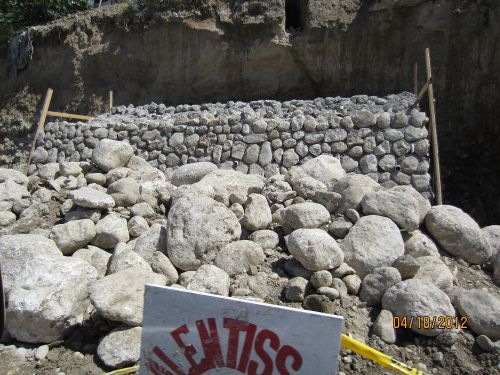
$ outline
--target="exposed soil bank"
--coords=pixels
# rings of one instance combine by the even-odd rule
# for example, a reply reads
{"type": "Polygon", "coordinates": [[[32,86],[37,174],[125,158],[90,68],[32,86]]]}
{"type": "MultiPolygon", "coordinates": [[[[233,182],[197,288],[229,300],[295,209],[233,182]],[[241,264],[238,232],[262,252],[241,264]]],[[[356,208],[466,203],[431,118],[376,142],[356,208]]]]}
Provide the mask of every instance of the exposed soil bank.
{"type": "Polygon", "coordinates": [[[288,23],[303,29],[290,33],[285,32],[285,8],[280,0],[270,1],[235,1],[217,4],[213,16],[203,19],[188,12],[156,17],[145,22],[120,6],[76,16],[36,30],[33,39],[34,49],[30,66],[7,77],[7,51],[3,49],[0,64],[0,131],[2,142],[3,163],[15,163],[20,158],[8,156],[15,146],[28,149],[28,139],[12,141],[13,134],[21,136],[31,133],[32,119],[48,86],[56,90],[52,107],[83,113],[103,111],[108,89],[114,89],[116,104],[159,102],[171,104],[271,98],[281,100],[322,96],[348,96],[356,94],[383,95],[413,89],[413,62],[418,61],[420,69],[419,84],[423,84],[425,47],[431,47],[437,102],[439,135],[445,202],[461,206],[484,225],[500,222],[500,202],[497,198],[497,176],[500,172],[499,134],[500,64],[500,4],[492,0],[466,1],[387,0],[377,1],[342,0],[338,1],[312,0],[297,7],[301,14],[288,13],[288,23]]]}

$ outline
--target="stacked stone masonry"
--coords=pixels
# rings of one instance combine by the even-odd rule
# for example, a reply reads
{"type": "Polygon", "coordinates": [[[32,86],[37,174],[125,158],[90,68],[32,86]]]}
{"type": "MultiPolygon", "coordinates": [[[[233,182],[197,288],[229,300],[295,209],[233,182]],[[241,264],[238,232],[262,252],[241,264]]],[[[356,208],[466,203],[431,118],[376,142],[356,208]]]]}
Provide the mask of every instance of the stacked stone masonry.
{"type": "Polygon", "coordinates": [[[357,94],[350,98],[332,97],[282,102],[270,100],[193,105],[168,106],[154,103],[143,106],[120,106],[113,109],[113,114],[104,114],[87,123],[52,122],[47,124],[44,131],[39,137],[33,159],[35,164],[62,161],[90,161],[93,148],[104,138],[129,142],[137,155],[149,161],[151,165],[167,173],[183,164],[199,161],[210,161],[225,169],[234,169],[247,173],[259,174],[267,177],[285,172],[291,167],[323,154],[331,154],[338,158],[346,172],[366,174],[384,186],[411,185],[425,196],[431,198],[429,167],[429,146],[426,115],[414,106],[415,96],[407,92],[382,98],[357,94]]]}

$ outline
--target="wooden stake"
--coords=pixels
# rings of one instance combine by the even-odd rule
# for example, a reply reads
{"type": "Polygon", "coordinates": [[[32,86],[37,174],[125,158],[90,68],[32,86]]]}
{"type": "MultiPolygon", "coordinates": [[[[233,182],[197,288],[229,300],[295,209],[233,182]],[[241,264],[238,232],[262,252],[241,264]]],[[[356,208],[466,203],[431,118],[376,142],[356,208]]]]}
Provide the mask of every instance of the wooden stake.
{"type": "MultiPolygon", "coordinates": [[[[414,64],[414,90],[415,96],[418,96],[418,64],[416,61],[414,64]]],[[[417,100],[418,102],[418,99],[417,100]]]]}
{"type": "Polygon", "coordinates": [[[112,111],[113,105],[113,91],[110,90],[109,93],[109,113],[113,112],[112,111]]]}
{"type": "Polygon", "coordinates": [[[429,87],[429,82],[426,82],[425,84],[420,91],[417,96],[416,102],[418,103],[423,97],[427,91],[429,87]]]}
{"type": "Polygon", "coordinates": [[[432,76],[430,54],[429,48],[426,48],[425,52],[426,70],[428,85],[430,117],[430,126],[432,146],[433,156],[433,162],[435,189],[436,205],[442,205],[442,194],[441,179],[439,157],[436,122],[435,105],[433,89],[432,76]]]}
{"type": "Polygon", "coordinates": [[[48,88],[45,99],[41,114],[35,133],[31,149],[28,160],[28,168],[29,166],[31,161],[32,155],[35,149],[36,145],[37,138],[42,129],[44,129],[45,123],[53,92],[52,88],[48,88]]]}
{"type": "Polygon", "coordinates": [[[94,119],[94,117],[83,115],[72,114],[60,112],[52,111],[48,111],[47,114],[49,116],[57,117],[74,119],[81,120],[85,120],[89,121],[93,119],[94,119]]]}

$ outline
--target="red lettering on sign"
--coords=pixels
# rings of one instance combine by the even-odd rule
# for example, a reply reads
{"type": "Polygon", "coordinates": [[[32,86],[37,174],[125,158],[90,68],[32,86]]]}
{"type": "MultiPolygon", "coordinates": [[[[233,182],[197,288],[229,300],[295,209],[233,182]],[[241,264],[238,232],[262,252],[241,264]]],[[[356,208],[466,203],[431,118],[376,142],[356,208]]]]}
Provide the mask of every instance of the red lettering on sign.
{"type": "Polygon", "coordinates": [[[292,347],[288,345],[284,345],[279,351],[276,358],[276,367],[280,375],[290,375],[290,373],[286,367],[286,362],[288,357],[292,358],[291,368],[296,371],[300,369],[303,363],[303,359],[298,351],[292,347]]]}
{"type": "Polygon", "coordinates": [[[238,367],[238,371],[245,373],[248,365],[250,356],[251,354],[257,327],[256,325],[251,323],[245,322],[247,326],[246,329],[247,334],[246,335],[238,367]]]}
{"type": "Polygon", "coordinates": [[[208,331],[202,319],[195,322],[199,331],[198,332],[205,356],[199,365],[190,369],[189,374],[194,375],[202,374],[210,369],[224,367],[224,361],[222,355],[216,322],[215,318],[208,318],[208,325],[209,327],[208,331]]]}
{"type": "Polygon", "coordinates": [[[224,318],[224,327],[228,329],[229,331],[227,357],[227,361],[226,365],[228,368],[237,369],[237,359],[239,340],[239,333],[246,330],[248,323],[240,320],[229,318],[224,318]]]}
{"type": "MultiPolygon", "coordinates": [[[[272,358],[268,354],[264,348],[264,343],[267,339],[270,341],[269,345],[273,350],[278,351],[280,345],[280,341],[278,336],[273,332],[267,329],[263,329],[257,336],[255,342],[255,351],[264,364],[264,369],[260,375],[272,375],[273,370],[274,366],[272,358]]],[[[250,375],[256,375],[258,366],[257,362],[252,360],[249,364],[248,373],[250,375]]]]}
{"type": "Polygon", "coordinates": [[[153,350],[153,353],[158,356],[158,358],[162,360],[166,365],[170,367],[170,369],[174,371],[174,374],[173,374],[166,370],[164,371],[167,371],[165,375],[185,375],[185,374],[182,369],[178,367],[176,363],[157,346],[155,346],[153,350]]]}
{"type": "Polygon", "coordinates": [[[192,367],[197,367],[199,364],[194,361],[193,357],[197,352],[195,348],[192,344],[186,345],[180,336],[182,334],[188,334],[190,329],[186,326],[188,325],[184,325],[171,332],[171,335],[177,344],[183,351],[185,357],[192,367]]]}

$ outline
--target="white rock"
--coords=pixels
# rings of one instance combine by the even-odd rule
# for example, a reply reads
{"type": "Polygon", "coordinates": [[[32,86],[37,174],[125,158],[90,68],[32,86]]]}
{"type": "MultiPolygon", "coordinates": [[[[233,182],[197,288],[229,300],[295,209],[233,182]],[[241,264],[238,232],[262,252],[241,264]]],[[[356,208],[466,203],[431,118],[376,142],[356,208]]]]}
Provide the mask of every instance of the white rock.
{"type": "Polygon", "coordinates": [[[419,270],[417,272],[414,276],[415,279],[423,279],[429,281],[437,286],[446,293],[450,294],[453,288],[453,284],[454,276],[448,267],[438,258],[434,256],[424,256],[416,258],[416,260],[420,266],[419,270]]]}
{"type": "Polygon", "coordinates": [[[305,176],[297,181],[294,185],[294,189],[301,198],[308,199],[313,199],[317,192],[326,192],[327,188],[324,183],[310,176],[305,176]]]}
{"type": "Polygon", "coordinates": [[[129,249],[113,255],[110,260],[108,264],[108,269],[107,273],[108,275],[116,273],[124,270],[130,268],[140,268],[144,270],[149,272],[153,272],[151,266],[139,255],[135,252],[129,249]]]}
{"type": "Polygon", "coordinates": [[[153,273],[140,268],[129,268],[105,277],[91,284],[90,291],[90,299],[102,317],[110,320],[117,321],[133,326],[137,326],[142,323],[144,299],[145,284],[154,284],[163,286],[167,285],[165,276],[153,273]]]}
{"type": "Polygon", "coordinates": [[[348,275],[343,277],[342,280],[346,286],[347,289],[349,294],[353,295],[357,295],[359,293],[362,283],[362,281],[358,275],[354,274],[352,275],[348,275]]]}
{"type": "Polygon", "coordinates": [[[317,157],[309,160],[300,166],[308,175],[324,183],[328,189],[332,188],[338,180],[346,176],[346,172],[341,165],[340,160],[330,155],[321,155],[317,157]]]}
{"type": "Polygon", "coordinates": [[[218,169],[216,165],[210,162],[198,162],[196,163],[186,164],[182,166],[175,170],[172,176],[172,183],[176,186],[191,184],[195,183],[201,180],[207,174],[218,169]]]}
{"type": "Polygon", "coordinates": [[[264,182],[258,177],[254,175],[247,175],[237,171],[220,169],[209,173],[200,180],[200,183],[213,186],[215,190],[224,190],[228,196],[233,193],[242,193],[246,195],[253,193],[260,194],[264,186],[264,182]]]}
{"type": "Polygon", "coordinates": [[[10,211],[0,211],[0,227],[5,227],[15,223],[16,219],[17,219],[15,214],[10,211]]]}
{"type": "Polygon", "coordinates": [[[304,300],[306,291],[308,284],[308,280],[304,278],[300,277],[296,277],[289,280],[285,288],[285,297],[288,301],[297,302],[301,302],[304,300]]]}
{"type": "Polygon", "coordinates": [[[127,242],[130,238],[127,225],[127,221],[114,213],[110,213],[100,220],[96,225],[96,235],[92,242],[93,245],[105,249],[111,249],[120,242],[127,242]]]}
{"type": "MultiPolygon", "coordinates": [[[[447,295],[435,285],[424,280],[412,279],[408,279],[400,282],[387,290],[382,299],[382,308],[391,311],[395,317],[406,317],[408,322],[413,317],[429,317],[431,322],[436,316],[436,321],[441,316],[446,316],[455,317],[455,311],[447,295]]],[[[411,328],[412,330],[425,336],[437,336],[444,331],[438,328],[437,324],[428,328],[423,328],[423,325],[413,324],[411,328]]]]}
{"type": "Polygon", "coordinates": [[[366,193],[380,187],[380,185],[368,176],[362,175],[350,175],[341,179],[333,186],[333,191],[342,195],[342,201],[337,211],[339,213],[344,213],[348,208],[359,209],[362,199],[366,193]]]}
{"type": "Polygon", "coordinates": [[[2,183],[9,179],[18,184],[25,185],[25,186],[29,183],[29,178],[25,175],[17,170],[5,168],[1,167],[3,168],[0,168],[0,183],[2,183]]]}
{"type": "Polygon", "coordinates": [[[108,263],[111,257],[111,254],[97,247],[89,245],[87,248],[80,249],[73,253],[72,257],[84,260],[90,264],[96,269],[98,273],[98,277],[101,278],[105,276],[108,267],[108,263]]]}
{"type": "Polygon", "coordinates": [[[241,223],[245,228],[251,231],[266,229],[271,224],[272,220],[272,215],[266,197],[260,194],[250,194],[246,203],[243,217],[241,223]]]}
{"type": "Polygon", "coordinates": [[[59,165],[59,175],[67,177],[72,176],[76,177],[80,175],[82,173],[82,169],[79,162],[60,162],[59,165]]]}
{"type": "Polygon", "coordinates": [[[495,294],[479,289],[474,289],[459,293],[456,298],[456,306],[461,316],[467,317],[467,327],[470,327],[477,335],[485,335],[494,341],[499,340],[500,338],[500,298],[495,294]]]}
{"type": "Polygon", "coordinates": [[[152,255],[150,261],[150,265],[153,271],[157,273],[161,274],[165,276],[167,280],[167,287],[177,282],[179,276],[177,271],[171,262],[166,255],[159,251],[155,251],[152,255]]]}
{"type": "Polygon", "coordinates": [[[317,271],[311,276],[310,281],[312,286],[317,289],[321,287],[329,287],[332,283],[333,278],[331,273],[329,271],[325,270],[320,270],[322,271],[317,271]]]}
{"type": "Polygon", "coordinates": [[[221,248],[227,244],[240,238],[241,234],[241,227],[235,215],[222,204],[208,197],[201,195],[185,195],[178,199],[170,209],[168,216],[167,241],[167,250],[169,258],[175,266],[183,270],[195,270],[202,264],[211,262],[215,257],[221,248]]]}
{"type": "Polygon", "coordinates": [[[369,215],[360,218],[358,222],[353,226],[345,238],[341,246],[345,256],[345,262],[352,267],[361,278],[374,271],[377,267],[391,266],[394,261],[404,253],[404,243],[400,232],[397,226],[389,219],[381,216],[369,215]]]}
{"type": "Polygon", "coordinates": [[[364,215],[369,215],[373,214],[388,217],[402,228],[411,231],[416,229],[419,227],[420,221],[418,206],[418,202],[409,194],[392,190],[378,190],[366,193],[361,203],[364,215]]]}
{"type": "Polygon", "coordinates": [[[246,240],[231,242],[225,246],[220,250],[215,258],[214,263],[215,265],[229,274],[229,276],[234,276],[248,271],[252,265],[258,265],[264,262],[265,256],[262,247],[254,242],[246,240]]]}
{"type": "Polygon", "coordinates": [[[147,220],[140,216],[133,216],[128,222],[127,226],[128,228],[129,234],[133,237],[137,237],[142,235],[148,231],[149,230],[149,226],[147,220]]]}
{"type": "Polygon", "coordinates": [[[24,198],[29,198],[30,194],[24,185],[18,184],[12,180],[8,179],[4,182],[0,183],[0,201],[16,202],[16,200],[20,200],[24,198]]]}
{"type": "Polygon", "coordinates": [[[8,296],[7,319],[7,329],[12,337],[19,341],[33,343],[47,343],[61,339],[75,326],[82,323],[84,314],[90,304],[88,297],[89,284],[97,278],[97,271],[85,261],[63,256],[54,241],[39,235],[21,234],[2,236],[0,243],[0,261],[5,292],[8,296]]]}
{"type": "Polygon", "coordinates": [[[432,256],[439,257],[440,255],[438,250],[433,240],[429,237],[418,230],[410,233],[408,237],[405,241],[405,253],[415,258],[426,256],[432,256]]]}
{"type": "Polygon", "coordinates": [[[259,230],[252,233],[248,238],[250,240],[260,245],[264,249],[274,249],[278,246],[279,242],[279,237],[277,233],[271,230],[259,230]]]}
{"type": "Polygon", "coordinates": [[[106,209],[115,207],[115,202],[111,196],[105,193],[89,187],[83,187],[79,189],[74,190],[69,193],[69,198],[72,199],[75,204],[82,207],[93,208],[106,209]]]}
{"type": "Polygon", "coordinates": [[[138,238],[134,246],[134,251],[147,261],[150,262],[155,251],[165,252],[167,248],[167,231],[165,227],[160,224],[156,223],[151,226],[149,230],[138,238]]]}
{"type": "Polygon", "coordinates": [[[202,292],[225,296],[229,296],[230,277],[226,272],[213,265],[204,264],[197,269],[195,273],[187,284],[187,289],[202,292]]]}
{"type": "Polygon", "coordinates": [[[316,293],[320,295],[324,295],[328,297],[332,301],[341,297],[340,294],[339,290],[336,289],[332,287],[321,287],[316,290],[316,293]]]}
{"type": "Polygon", "coordinates": [[[492,251],[492,257],[493,257],[497,256],[495,255],[500,252],[500,225],[493,225],[482,228],[481,230],[484,236],[485,236],[489,243],[492,251]]]}
{"type": "Polygon", "coordinates": [[[40,360],[45,359],[48,354],[49,350],[49,346],[47,345],[42,345],[37,348],[36,348],[34,352],[34,357],[36,361],[40,360]]]}
{"type": "Polygon", "coordinates": [[[288,238],[287,246],[290,253],[306,268],[312,271],[316,271],[325,270],[337,267],[343,262],[343,254],[339,246],[335,240],[323,230],[319,229],[298,229],[291,233],[288,238]]]}
{"type": "Polygon", "coordinates": [[[107,193],[111,195],[117,206],[127,207],[132,206],[137,203],[140,195],[140,186],[138,182],[131,178],[122,178],[112,183],[108,186],[107,193]]]}
{"type": "Polygon", "coordinates": [[[144,218],[148,218],[154,216],[155,212],[153,208],[146,202],[142,202],[136,204],[130,208],[130,211],[133,216],[140,216],[144,218]]]}
{"type": "Polygon", "coordinates": [[[128,143],[106,139],[103,139],[94,149],[92,153],[92,161],[102,170],[106,172],[116,168],[126,166],[129,162],[134,153],[133,149],[128,143]]]}
{"type": "Polygon", "coordinates": [[[396,333],[394,328],[393,315],[390,310],[381,310],[373,326],[373,333],[379,337],[385,342],[389,344],[394,344],[396,341],[396,333]]]}
{"type": "Polygon", "coordinates": [[[77,220],[68,222],[68,223],[56,225],[52,229],[50,235],[64,255],[70,255],[77,250],[82,248],[92,241],[96,235],[96,229],[93,221],[88,219],[83,220],[77,220]]]}
{"type": "Polygon", "coordinates": [[[488,242],[478,225],[472,218],[457,207],[447,205],[433,206],[425,220],[426,227],[434,239],[448,252],[456,257],[460,257],[473,264],[482,264],[488,260],[492,255],[492,251],[488,242]]]}
{"type": "Polygon", "coordinates": [[[115,329],[104,337],[100,342],[97,349],[97,355],[106,366],[113,368],[120,368],[138,362],[140,355],[141,341],[142,327],[137,327],[129,328],[129,326],[115,329]]]}
{"type": "Polygon", "coordinates": [[[308,228],[317,228],[328,223],[330,219],[330,214],[326,208],[320,204],[307,202],[303,203],[294,204],[286,208],[282,213],[284,224],[291,229],[308,228]]]}
{"type": "Polygon", "coordinates": [[[419,223],[423,222],[427,214],[431,210],[431,205],[428,199],[423,197],[417,190],[410,185],[397,185],[390,189],[391,190],[404,193],[409,194],[416,200],[418,204],[419,218],[419,223]]]}

